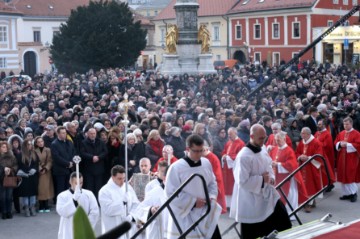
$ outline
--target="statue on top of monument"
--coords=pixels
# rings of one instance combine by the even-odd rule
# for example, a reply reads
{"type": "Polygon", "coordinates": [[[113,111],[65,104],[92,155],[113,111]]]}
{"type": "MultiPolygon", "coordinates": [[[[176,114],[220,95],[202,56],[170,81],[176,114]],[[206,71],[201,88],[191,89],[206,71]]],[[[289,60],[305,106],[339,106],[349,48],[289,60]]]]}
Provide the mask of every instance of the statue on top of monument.
{"type": "Polygon", "coordinates": [[[198,34],[198,42],[202,43],[201,44],[201,53],[209,53],[210,49],[210,33],[206,26],[207,25],[202,24],[199,29],[198,34]]]}
{"type": "Polygon", "coordinates": [[[176,45],[178,38],[178,29],[176,25],[174,24],[170,24],[170,25],[167,32],[166,37],[166,52],[170,54],[176,54],[176,45]]]}

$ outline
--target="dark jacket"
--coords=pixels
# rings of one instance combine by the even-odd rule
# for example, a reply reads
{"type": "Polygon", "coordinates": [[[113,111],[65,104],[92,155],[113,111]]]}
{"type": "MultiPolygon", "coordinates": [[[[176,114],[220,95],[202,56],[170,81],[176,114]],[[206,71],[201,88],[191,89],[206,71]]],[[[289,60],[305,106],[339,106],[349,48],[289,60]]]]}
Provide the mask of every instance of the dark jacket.
{"type": "Polygon", "coordinates": [[[178,159],[186,157],[184,152],[186,149],[186,145],[185,140],[180,137],[170,136],[167,143],[168,144],[172,146],[174,151],[173,155],[178,159]]]}
{"type": "Polygon", "coordinates": [[[70,162],[72,162],[73,158],[75,155],[75,150],[74,146],[69,140],[61,141],[57,138],[52,142],[51,147],[51,152],[53,159],[53,175],[67,175],[72,171],[74,167],[70,169],[69,166],[70,162]]]}
{"type": "Polygon", "coordinates": [[[105,161],[107,157],[107,152],[108,154],[107,148],[104,142],[97,138],[92,142],[89,138],[87,138],[82,141],[80,148],[80,156],[82,160],[81,162],[83,170],[84,170],[84,174],[99,175],[104,173],[105,167],[105,161]],[[93,159],[94,155],[99,157],[99,161],[95,162],[94,164],[93,159]]]}
{"type": "Polygon", "coordinates": [[[18,170],[22,170],[23,172],[27,174],[29,173],[31,169],[35,169],[36,173],[33,175],[26,177],[22,177],[22,182],[19,187],[18,190],[18,195],[21,197],[36,196],[38,192],[38,183],[39,177],[38,173],[39,165],[39,160],[37,156],[34,157],[36,158],[31,160],[30,164],[27,162],[23,163],[21,158],[18,159],[18,170]]]}

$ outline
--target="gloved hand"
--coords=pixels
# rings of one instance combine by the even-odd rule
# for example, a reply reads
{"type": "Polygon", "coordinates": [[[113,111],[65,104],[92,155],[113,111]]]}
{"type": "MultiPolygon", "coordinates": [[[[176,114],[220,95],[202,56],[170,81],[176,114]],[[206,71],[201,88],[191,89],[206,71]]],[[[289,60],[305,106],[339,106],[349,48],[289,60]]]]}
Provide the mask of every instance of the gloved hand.
{"type": "Polygon", "coordinates": [[[73,196],[73,200],[78,201],[79,200],[81,196],[81,192],[80,187],[81,186],[77,185],[74,192],[73,196]]]}
{"type": "Polygon", "coordinates": [[[29,172],[30,177],[31,176],[35,174],[36,172],[36,170],[35,169],[31,169],[29,172]]]}
{"type": "Polygon", "coordinates": [[[28,177],[29,175],[22,170],[21,169],[17,172],[17,176],[24,177],[28,177]]]}
{"type": "Polygon", "coordinates": [[[126,217],[126,221],[131,222],[132,222],[133,218],[131,215],[127,215],[126,217]]]}

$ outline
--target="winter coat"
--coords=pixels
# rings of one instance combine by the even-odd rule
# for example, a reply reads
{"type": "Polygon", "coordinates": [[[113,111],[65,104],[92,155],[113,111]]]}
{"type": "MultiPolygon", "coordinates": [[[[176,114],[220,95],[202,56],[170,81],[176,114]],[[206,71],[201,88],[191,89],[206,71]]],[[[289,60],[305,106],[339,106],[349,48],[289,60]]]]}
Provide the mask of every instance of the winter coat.
{"type": "Polygon", "coordinates": [[[39,175],[38,196],[38,200],[46,200],[50,199],[54,197],[54,189],[52,175],[51,171],[52,167],[52,159],[51,152],[49,148],[44,147],[42,150],[39,148],[35,149],[35,153],[36,153],[39,159],[39,175]]]}

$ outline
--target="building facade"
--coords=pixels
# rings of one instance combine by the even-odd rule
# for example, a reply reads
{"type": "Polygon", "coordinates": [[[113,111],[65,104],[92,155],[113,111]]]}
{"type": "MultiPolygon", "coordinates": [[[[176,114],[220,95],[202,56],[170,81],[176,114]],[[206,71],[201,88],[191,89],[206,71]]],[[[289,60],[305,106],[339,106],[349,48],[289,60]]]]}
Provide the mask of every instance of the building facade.
{"type": "MultiPolygon", "coordinates": [[[[310,44],[319,36],[350,10],[353,6],[357,5],[357,1],[351,0],[241,0],[228,12],[228,16],[230,25],[230,56],[243,62],[248,61],[258,63],[265,61],[271,65],[279,65],[282,60],[287,61],[291,59],[303,49],[310,44]]],[[[341,27],[337,29],[320,43],[317,44],[313,51],[309,51],[301,57],[301,61],[314,59],[319,62],[327,60],[333,63],[345,63],[352,59],[352,54],[359,54],[360,46],[357,42],[359,38],[357,27],[349,27],[358,23],[359,17],[356,13],[341,27]],[[349,46],[344,49],[344,43],[345,39],[349,39],[349,46]],[[346,38],[345,32],[353,36],[346,38]],[[335,32],[343,32],[343,35],[335,32]]]]}

